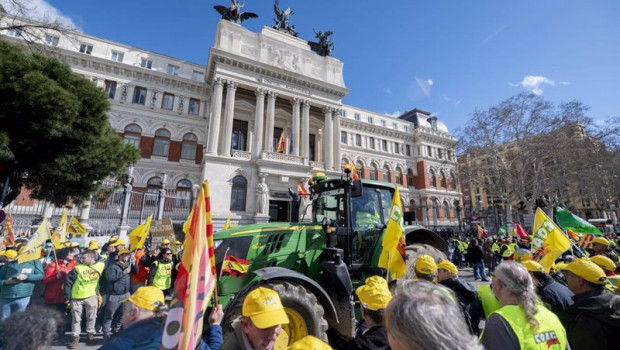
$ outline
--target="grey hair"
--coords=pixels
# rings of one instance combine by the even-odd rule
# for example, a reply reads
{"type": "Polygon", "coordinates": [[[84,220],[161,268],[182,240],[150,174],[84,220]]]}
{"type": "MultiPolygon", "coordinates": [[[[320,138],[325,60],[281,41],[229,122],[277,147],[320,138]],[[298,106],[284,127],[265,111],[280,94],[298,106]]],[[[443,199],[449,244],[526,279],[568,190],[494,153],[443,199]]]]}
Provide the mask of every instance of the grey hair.
{"type": "Polygon", "coordinates": [[[525,310],[526,319],[532,330],[538,329],[539,324],[535,317],[538,312],[538,305],[539,301],[531,276],[522,264],[512,261],[504,261],[494,270],[494,277],[498,279],[505,284],[507,291],[513,296],[519,298],[519,305],[525,310]]]}
{"type": "Polygon", "coordinates": [[[483,350],[476,337],[470,333],[455,295],[445,287],[421,280],[406,280],[396,288],[396,293],[388,305],[386,312],[387,330],[393,339],[402,347],[406,349],[437,350],[451,350],[455,349],[472,350],[483,350]]]}

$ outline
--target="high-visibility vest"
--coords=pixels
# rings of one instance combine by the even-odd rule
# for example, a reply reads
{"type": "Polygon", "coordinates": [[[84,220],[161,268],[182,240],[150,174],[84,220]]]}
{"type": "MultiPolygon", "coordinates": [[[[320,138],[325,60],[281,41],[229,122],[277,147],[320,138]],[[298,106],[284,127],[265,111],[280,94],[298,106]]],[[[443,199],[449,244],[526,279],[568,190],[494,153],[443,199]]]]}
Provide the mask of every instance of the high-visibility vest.
{"type": "Polygon", "coordinates": [[[481,302],[485,318],[488,318],[491,313],[497,310],[501,307],[499,302],[493,293],[491,289],[489,284],[477,285],[478,298],[481,302]]]}
{"type": "Polygon", "coordinates": [[[368,228],[376,226],[380,221],[380,217],[378,213],[373,214],[367,212],[361,211],[357,213],[356,217],[356,221],[355,223],[357,227],[361,227],[368,228]]]}
{"type": "Polygon", "coordinates": [[[96,295],[100,277],[104,269],[105,265],[103,262],[98,262],[91,265],[80,264],[75,267],[77,277],[72,287],[71,299],[85,299],[96,295]]]}
{"type": "Polygon", "coordinates": [[[556,315],[541,304],[538,304],[538,311],[534,316],[539,325],[537,329],[532,330],[527,321],[524,309],[518,305],[507,305],[494,312],[502,317],[510,326],[518,339],[521,349],[553,349],[562,350],[566,349],[567,338],[565,329],[556,315]]]}
{"type": "Polygon", "coordinates": [[[500,252],[500,248],[498,244],[497,243],[493,243],[492,248],[493,252],[498,253],[500,252]]]}
{"type": "Polygon", "coordinates": [[[159,261],[154,261],[157,268],[155,275],[153,279],[153,286],[154,286],[162,290],[165,290],[171,287],[171,277],[173,265],[172,261],[166,263],[159,261]]]}

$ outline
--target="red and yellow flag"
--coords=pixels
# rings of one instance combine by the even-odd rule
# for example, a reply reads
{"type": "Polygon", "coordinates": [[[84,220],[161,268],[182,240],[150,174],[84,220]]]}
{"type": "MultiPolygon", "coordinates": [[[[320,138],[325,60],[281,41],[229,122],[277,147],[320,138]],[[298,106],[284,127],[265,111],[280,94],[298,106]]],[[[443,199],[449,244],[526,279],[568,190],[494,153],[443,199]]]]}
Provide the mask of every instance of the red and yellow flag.
{"type": "Polygon", "coordinates": [[[6,213],[7,216],[5,225],[3,229],[3,243],[5,247],[11,246],[15,245],[15,237],[12,226],[12,218],[10,213],[6,213]]]}
{"type": "Polygon", "coordinates": [[[243,278],[248,271],[250,265],[250,261],[246,259],[239,258],[229,255],[227,255],[224,260],[221,273],[222,275],[227,274],[243,278]]]}
{"type": "Polygon", "coordinates": [[[403,213],[398,188],[396,188],[394,194],[390,212],[389,219],[386,230],[384,234],[382,245],[382,249],[378,264],[379,268],[385,268],[389,271],[390,278],[395,279],[400,278],[405,276],[406,269],[405,258],[405,246],[406,248],[404,233],[403,213]]]}
{"type": "Polygon", "coordinates": [[[308,197],[310,193],[309,192],[302,183],[303,182],[298,182],[297,188],[298,194],[304,196],[302,197],[306,198],[308,197]]]}
{"type": "Polygon", "coordinates": [[[279,139],[276,151],[276,153],[285,153],[286,151],[286,143],[284,131],[283,130],[279,139]]]}
{"type": "Polygon", "coordinates": [[[351,165],[352,177],[353,180],[359,180],[359,177],[356,169],[355,164],[352,163],[351,165]]]}
{"type": "Polygon", "coordinates": [[[477,224],[476,227],[477,225],[478,238],[483,239],[487,237],[487,232],[481,226],[477,224]]]}
{"type": "Polygon", "coordinates": [[[213,238],[213,227],[212,223],[208,182],[204,180],[191,219],[189,233],[185,238],[183,255],[178,269],[178,273],[174,288],[174,295],[165,325],[160,349],[194,349],[200,340],[202,332],[203,316],[210,299],[215,289],[216,281],[215,260],[213,238]]]}

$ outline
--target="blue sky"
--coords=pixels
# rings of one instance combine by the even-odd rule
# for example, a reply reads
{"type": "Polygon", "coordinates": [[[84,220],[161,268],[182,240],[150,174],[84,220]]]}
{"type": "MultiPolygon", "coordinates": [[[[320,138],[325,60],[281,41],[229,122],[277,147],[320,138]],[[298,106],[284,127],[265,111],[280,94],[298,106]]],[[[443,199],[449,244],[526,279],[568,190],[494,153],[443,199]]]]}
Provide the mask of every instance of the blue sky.
{"type": "MultiPolygon", "coordinates": [[[[620,114],[620,0],[589,1],[577,0],[527,0],[513,1],[491,0],[378,1],[330,0],[280,0],[280,8],[291,7],[295,12],[290,19],[305,40],[314,39],[312,28],[334,31],[334,56],[344,62],[344,79],[350,91],[344,103],[378,112],[392,114],[416,108],[439,114],[451,130],[465,124],[474,108],[486,108],[524,90],[532,91],[555,103],[576,99],[590,106],[590,115],[597,120],[620,114]]],[[[189,0],[165,1],[161,0],[139,1],[31,0],[42,8],[52,8],[57,11],[52,15],[66,17],[85,33],[205,65],[219,16],[212,7],[216,4],[228,5],[228,0],[209,1],[189,0]]],[[[260,18],[247,20],[242,25],[256,33],[265,25],[273,25],[273,0],[246,0],[244,10],[257,13],[260,18]]]]}

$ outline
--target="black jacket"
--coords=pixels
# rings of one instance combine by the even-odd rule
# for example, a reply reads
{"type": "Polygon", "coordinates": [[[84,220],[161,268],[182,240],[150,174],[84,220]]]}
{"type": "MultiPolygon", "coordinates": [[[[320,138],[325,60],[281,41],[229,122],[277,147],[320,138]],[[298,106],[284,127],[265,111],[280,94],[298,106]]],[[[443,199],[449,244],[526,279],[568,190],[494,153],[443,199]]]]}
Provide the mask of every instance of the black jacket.
{"type": "Polygon", "coordinates": [[[480,333],[479,324],[482,313],[482,307],[478,298],[477,289],[464,279],[456,277],[439,282],[442,285],[453,291],[458,300],[471,333],[476,335],[480,333]]]}
{"type": "Polygon", "coordinates": [[[620,342],[620,296],[612,294],[604,289],[599,289],[580,294],[573,297],[574,304],[566,309],[558,315],[566,330],[569,344],[572,350],[600,350],[616,348],[620,342]]]}
{"type": "Polygon", "coordinates": [[[484,254],[482,248],[476,243],[470,243],[467,250],[468,260],[473,263],[475,263],[480,262],[484,260],[484,254]]]}
{"type": "Polygon", "coordinates": [[[128,264],[124,266],[117,262],[107,267],[104,271],[105,279],[105,289],[101,291],[102,294],[109,295],[122,295],[130,292],[130,275],[123,270],[130,265],[128,264]]]}
{"type": "Polygon", "coordinates": [[[357,337],[346,344],[341,350],[357,350],[372,349],[385,350],[390,349],[387,338],[386,328],[383,326],[375,326],[366,331],[364,334],[357,337]]]}
{"type": "Polygon", "coordinates": [[[545,275],[544,279],[540,281],[540,285],[536,288],[541,299],[553,313],[557,314],[573,304],[573,300],[572,298],[574,295],[569,288],[557,282],[549,275],[545,275]]]}

